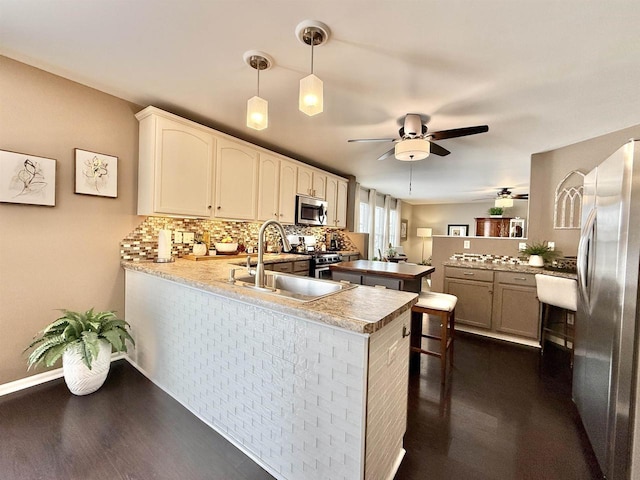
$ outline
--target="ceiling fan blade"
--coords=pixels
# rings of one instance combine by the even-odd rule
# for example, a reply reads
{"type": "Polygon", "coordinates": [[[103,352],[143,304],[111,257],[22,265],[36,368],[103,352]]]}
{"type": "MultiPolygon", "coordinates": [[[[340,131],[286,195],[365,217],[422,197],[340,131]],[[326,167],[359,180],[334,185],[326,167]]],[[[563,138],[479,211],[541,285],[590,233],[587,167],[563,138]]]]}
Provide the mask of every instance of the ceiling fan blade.
{"type": "Polygon", "coordinates": [[[482,125],[480,126],[466,127],[441,131],[437,132],[433,132],[428,135],[435,140],[441,140],[483,133],[487,132],[489,129],[488,125],[482,125]]]}
{"type": "Polygon", "coordinates": [[[393,155],[395,151],[395,147],[393,148],[392,148],[379,157],[378,158],[377,160],[380,161],[380,160],[384,160],[389,157],[393,155]]]}
{"type": "Polygon", "coordinates": [[[376,139],[349,139],[348,142],[389,142],[396,141],[399,139],[391,138],[378,138],[376,139]]]}
{"type": "Polygon", "coordinates": [[[430,144],[430,153],[433,154],[441,156],[445,156],[451,153],[451,152],[437,144],[433,142],[429,142],[430,144]]]}
{"type": "Polygon", "coordinates": [[[512,195],[512,198],[515,199],[523,199],[528,200],[529,196],[529,194],[515,194],[517,195],[512,195]]]}

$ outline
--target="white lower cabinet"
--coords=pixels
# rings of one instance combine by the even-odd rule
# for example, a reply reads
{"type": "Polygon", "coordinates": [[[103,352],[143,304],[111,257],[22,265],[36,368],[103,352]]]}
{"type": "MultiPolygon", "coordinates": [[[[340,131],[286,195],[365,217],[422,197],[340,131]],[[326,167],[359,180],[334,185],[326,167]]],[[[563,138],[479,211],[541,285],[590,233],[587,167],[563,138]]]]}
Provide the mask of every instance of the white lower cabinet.
{"type": "Polygon", "coordinates": [[[224,139],[217,139],[217,149],[215,177],[215,200],[214,217],[228,219],[256,220],[257,216],[258,170],[258,151],[243,144],[224,139]]]}

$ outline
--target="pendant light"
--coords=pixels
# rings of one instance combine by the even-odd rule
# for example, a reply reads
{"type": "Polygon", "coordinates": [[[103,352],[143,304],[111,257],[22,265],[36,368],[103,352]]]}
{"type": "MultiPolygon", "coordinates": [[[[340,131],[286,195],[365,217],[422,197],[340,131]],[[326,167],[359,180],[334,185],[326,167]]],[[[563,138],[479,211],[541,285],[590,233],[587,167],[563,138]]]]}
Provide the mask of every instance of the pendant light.
{"type": "Polygon", "coordinates": [[[301,42],[311,46],[311,74],[300,80],[299,99],[299,110],[310,116],[323,112],[323,81],[314,74],[314,47],[324,45],[328,40],[330,31],[326,24],[316,21],[307,20],[300,23],[296,28],[296,35],[301,42]]]}
{"type": "Polygon", "coordinates": [[[268,102],[264,99],[260,97],[260,71],[270,69],[273,64],[273,59],[266,53],[258,51],[247,51],[243,56],[244,61],[252,68],[257,70],[257,95],[247,100],[247,116],[246,121],[247,127],[257,130],[262,130],[268,127],[268,102]]]}

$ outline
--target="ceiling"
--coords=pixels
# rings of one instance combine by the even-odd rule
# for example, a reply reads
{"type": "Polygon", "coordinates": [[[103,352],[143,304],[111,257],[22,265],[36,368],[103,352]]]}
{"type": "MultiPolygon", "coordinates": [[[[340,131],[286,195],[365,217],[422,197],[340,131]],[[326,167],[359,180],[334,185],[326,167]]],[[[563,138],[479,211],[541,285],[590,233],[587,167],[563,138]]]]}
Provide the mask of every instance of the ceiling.
{"type": "Polygon", "coordinates": [[[326,0],[313,2],[297,0],[173,0],[0,0],[0,53],[144,106],[154,105],[335,172],[355,175],[361,184],[415,204],[473,201],[509,185],[514,193],[528,193],[530,157],[535,153],[550,150],[640,123],[640,1],[601,0],[412,0],[326,0]],[[453,153],[446,157],[433,156],[418,162],[376,161],[392,143],[346,143],[349,138],[397,137],[400,117],[407,113],[427,114],[431,132],[488,123],[489,133],[438,142],[453,153]],[[325,112],[310,118],[297,110],[298,81],[310,71],[310,49],[296,39],[295,27],[306,18],[322,21],[331,28],[330,42],[314,50],[314,73],[324,81],[325,112]],[[246,100],[256,94],[256,73],[242,61],[246,50],[261,50],[273,56],[276,66],[260,75],[260,95],[269,101],[269,128],[258,132],[245,127],[246,100]]]}

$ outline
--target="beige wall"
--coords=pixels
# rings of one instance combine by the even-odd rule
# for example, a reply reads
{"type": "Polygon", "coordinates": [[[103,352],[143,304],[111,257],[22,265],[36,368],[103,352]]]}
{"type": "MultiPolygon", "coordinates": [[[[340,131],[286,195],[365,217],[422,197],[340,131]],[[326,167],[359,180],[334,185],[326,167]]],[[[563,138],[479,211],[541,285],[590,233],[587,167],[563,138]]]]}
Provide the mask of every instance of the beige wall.
{"type": "Polygon", "coordinates": [[[141,108],[114,97],[0,56],[0,149],[57,159],[56,207],[48,207],[0,203],[0,380],[0,384],[27,376],[25,357],[22,352],[35,333],[57,317],[56,309],[85,310],[92,307],[100,310],[113,309],[124,315],[124,276],[119,264],[119,243],[142,219],[136,215],[138,124],[133,114],[141,108]],[[118,199],[74,194],[74,147],[118,156],[118,199]]]}
{"type": "MultiPolygon", "coordinates": [[[[423,239],[416,236],[417,227],[431,227],[434,235],[446,235],[448,224],[458,224],[469,225],[469,236],[475,235],[475,217],[488,217],[488,208],[495,206],[493,201],[462,204],[442,204],[412,205],[410,216],[405,216],[405,204],[403,204],[403,218],[409,218],[409,229],[407,242],[404,244],[405,252],[408,256],[410,261],[418,263],[421,259],[423,239]]],[[[505,216],[527,218],[527,210],[528,202],[521,200],[516,200],[513,207],[505,211],[505,216]]],[[[433,256],[433,239],[425,239],[424,244],[425,260],[433,256]]]]}
{"type": "Polygon", "coordinates": [[[640,124],[623,130],[604,135],[552,151],[532,155],[531,168],[531,184],[530,201],[531,233],[530,237],[537,241],[546,240],[555,242],[557,247],[565,255],[576,256],[580,230],[554,230],[553,225],[553,213],[555,189],[558,183],[572,170],[579,170],[583,173],[587,173],[608,157],[631,138],[640,138],[640,124]]]}

